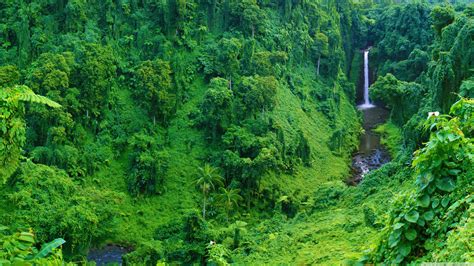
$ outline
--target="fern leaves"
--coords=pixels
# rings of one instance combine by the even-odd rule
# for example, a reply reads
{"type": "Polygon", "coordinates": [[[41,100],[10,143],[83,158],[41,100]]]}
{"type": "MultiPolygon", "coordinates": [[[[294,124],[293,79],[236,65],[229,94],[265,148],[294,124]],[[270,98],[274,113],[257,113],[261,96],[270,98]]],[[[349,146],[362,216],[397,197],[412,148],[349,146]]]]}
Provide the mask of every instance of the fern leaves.
{"type": "Polygon", "coordinates": [[[61,107],[61,105],[43,96],[37,95],[29,88],[23,85],[18,85],[12,87],[0,88],[0,185],[2,185],[11,175],[17,168],[20,160],[21,148],[24,144],[26,140],[25,132],[26,128],[24,120],[24,113],[25,109],[22,103],[27,102],[43,104],[55,108],[61,107]]]}
{"type": "Polygon", "coordinates": [[[61,105],[43,96],[35,94],[30,88],[24,85],[19,85],[15,86],[11,89],[6,89],[11,91],[7,92],[5,96],[0,98],[2,101],[16,100],[24,102],[30,102],[42,104],[46,105],[53,108],[57,108],[61,107],[61,105]]]}
{"type": "Polygon", "coordinates": [[[31,102],[48,105],[48,106],[53,108],[57,108],[61,107],[61,105],[51,100],[46,97],[39,95],[35,94],[32,92],[28,93],[22,94],[19,96],[19,100],[26,102],[31,102]]]}

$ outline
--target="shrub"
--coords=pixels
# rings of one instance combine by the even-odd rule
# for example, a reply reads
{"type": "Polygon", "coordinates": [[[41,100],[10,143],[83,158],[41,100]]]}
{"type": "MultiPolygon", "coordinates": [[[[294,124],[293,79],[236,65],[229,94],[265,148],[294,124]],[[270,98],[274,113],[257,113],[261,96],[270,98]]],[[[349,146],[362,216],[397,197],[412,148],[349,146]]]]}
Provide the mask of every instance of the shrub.
{"type": "Polygon", "coordinates": [[[142,134],[136,134],[131,141],[131,145],[134,151],[131,155],[130,164],[130,173],[127,181],[128,183],[128,189],[131,194],[136,195],[149,195],[162,193],[164,180],[168,167],[169,156],[167,152],[158,150],[157,142],[153,137],[142,134]]]}
{"type": "Polygon", "coordinates": [[[329,207],[336,204],[338,200],[342,195],[346,189],[343,183],[339,182],[329,182],[331,183],[326,183],[319,187],[314,194],[313,199],[314,197],[314,203],[313,210],[321,210],[329,207]]]}
{"type": "Polygon", "coordinates": [[[474,100],[462,99],[452,106],[451,111],[452,117],[445,115],[427,120],[427,126],[433,131],[426,146],[415,153],[416,157],[413,162],[416,178],[416,189],[407,193],[400,195],[394,203],[387,223],[383,231],[383,238],[370,258],[375,262],[383,261],[398,264],[410,261],[419,256],[435,250],[439,247],[445,245],[446,237],[455,228],[461,217],[465,216],[474,199],[472,195],[472,177],[474,173],[473,160],[474,147],[472,138],[474,100]]]}
{"type": "Polygon", "coordinates": [[[120,200],[121,195],[105,190],[100,190],[93,188],[84,188],[78,185],[61,170],[43,165],[37,165],[29,162],[22,165],[18,174],[11,179],[12,191],[5,196],[11,204],[18,210],[12,214],[2,218],[11,220],[9,224],[24,228],[32,227],[37,233],[38,241],[46,241],[55,237],[62,237],[68,241],[67,248],[80,250],[89,246],[92,240],[107,236],[111,231],[113,219],[117,210],[115,201],[120,200]]]}
{"type": "Polygon", "coordinates": [[[153,240],[151,241],[141,242],[138,246],[134,251],[123,256],[124,264],[127,265],[155,265],[158,261],[164,257],[164,250],[162,245],[160,241],[153,240]]]}
{"type": "Polygon", "coordinates": [[[62,239],[56,239],[48,243],[43,244],[40,250],[35,247],[36,241],[34,233],[30,230],[27,232],[18,232],[11,234],[7,233],[8,228],[4,226],[0,225],[0,265],[74,265],[69,263],[65,263],[62,256],[62,250],[57,248],[66,242],[62,239]]]}

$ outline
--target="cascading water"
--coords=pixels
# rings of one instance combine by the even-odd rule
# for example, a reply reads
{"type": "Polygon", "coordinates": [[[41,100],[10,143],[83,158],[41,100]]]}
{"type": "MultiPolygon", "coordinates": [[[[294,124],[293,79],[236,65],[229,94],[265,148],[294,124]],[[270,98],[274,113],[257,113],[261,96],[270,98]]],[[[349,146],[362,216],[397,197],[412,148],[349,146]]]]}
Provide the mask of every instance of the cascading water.
{"type": "Polygon", "coordinates": [[[364,51],[364,102],[357,107],[363,113],[363,124],[364,132],[360,137],[359,151],[353,156],[352,164],[353,174],[347,181],[348,184],[355,185],[361,181],[368,172],[378,168],[389,161],[389,155],[385,149],[381,146],[380,137],[377,133],[373,132],[373,129],[378,125],[385,122],[389,112],[385,109],[371,104],[369,97],[369,48],[364,51]]]}
{"type": "Polygon", "coordinates": [[[375,107],[376,106],[370,103],[369,94],[369,49],[365,50],[364,51],[364,103],[358,106],[359,109],[367,109],[375,107]]]}

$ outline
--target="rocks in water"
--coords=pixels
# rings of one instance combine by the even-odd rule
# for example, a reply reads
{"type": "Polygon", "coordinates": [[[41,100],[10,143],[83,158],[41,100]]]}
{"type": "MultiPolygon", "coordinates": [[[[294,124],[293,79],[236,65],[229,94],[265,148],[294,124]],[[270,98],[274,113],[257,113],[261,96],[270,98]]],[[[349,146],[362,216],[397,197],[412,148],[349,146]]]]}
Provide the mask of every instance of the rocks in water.
{"type": "Polygon", "coordinates": [[[363,123],[364,133],[360,137],[360,141],[358,153],[354,155],[352,162],[352,176],[345,182],[349,185],[357,185],[368,172],[378,168],[389,161],[390,159],[389,153],[384,149],[380,142],[380,135],[372,130],[378,125],[385,122],[389,113],[386,109],[376,106],[372,108],[365,108],[361,109],[364,118],[363,123]]]}
{"type": "Polygon", "coordinates": [[[357,185],[369,171],[380,168],[384,164],[390,161],[390,157],[387,151],[383,149],[379,148],[374,150],[370,153],[361,153],[357,154],[353,157],[352,166],[352,177],[346,182],[350,185],[357,185]]]}
{"type": "Polygon", "coordinates": [[[130,249],[114,245],[109,245],[101,249],[96,249],[90,250],[90,251],[87,257],[88,261],[94,261],[98,266],[103,265],[113,264],[116,265],[122,265],[122,256],[130,252],[130,249]]]}

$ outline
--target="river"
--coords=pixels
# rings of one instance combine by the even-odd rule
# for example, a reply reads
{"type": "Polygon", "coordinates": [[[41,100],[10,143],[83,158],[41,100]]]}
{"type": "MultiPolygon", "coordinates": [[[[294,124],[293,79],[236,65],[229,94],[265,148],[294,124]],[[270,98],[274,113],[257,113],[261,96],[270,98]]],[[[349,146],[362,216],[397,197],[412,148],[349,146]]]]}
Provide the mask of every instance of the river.
{"type": "Polygon", "coordinates": [[[114,245],[109,245],[99,249],[94,249],[90,250],[86,260],[90,261],[94,261],[97,266],[112,265],[122,265],[122,256],[130,252],[130,249],[114,245]]]}
{"type": "Polygon", "coordinates": [[[363,51],[364,53],[364,71],[363,102],[357,107],[363,113],[363,124],[364,132],[361,136],[358,152],[353,156],[352,165],[352,176],[347,182],[348,184],[355,185],[359,183],[368,172],[378,168],[389,161],[390,159],[388,152],[380,143],[380,135],[372,131],[376,126],[385,122],[389,113],[386,109],[376,106],[370,101],[369,92],[369,87],[370,83],[369,76],[369,49],[363,51]]]}

